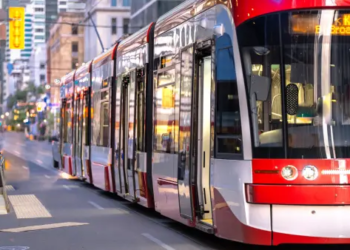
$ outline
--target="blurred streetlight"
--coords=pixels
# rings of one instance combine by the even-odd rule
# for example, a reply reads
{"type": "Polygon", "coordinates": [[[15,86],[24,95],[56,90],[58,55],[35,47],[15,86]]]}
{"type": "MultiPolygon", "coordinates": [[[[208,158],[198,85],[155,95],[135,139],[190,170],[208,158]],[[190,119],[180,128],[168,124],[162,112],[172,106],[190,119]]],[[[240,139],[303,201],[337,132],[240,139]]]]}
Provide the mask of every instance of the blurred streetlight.
{"type": "Polygon", "coordinates": [[[4,117],[4,115],[1,115],[1,119],[5,118],[4,117]]]}
{"type": "Polygon", "coordinates": [[[48,90],[52,87],[48,84],[46,84],[45,87],[46,90],[48,90]]]}
{"type": "Polygon", "coordinates": [[[8,116],[9,116],[9,112],[6,112],[5,115],[8,116]]]}

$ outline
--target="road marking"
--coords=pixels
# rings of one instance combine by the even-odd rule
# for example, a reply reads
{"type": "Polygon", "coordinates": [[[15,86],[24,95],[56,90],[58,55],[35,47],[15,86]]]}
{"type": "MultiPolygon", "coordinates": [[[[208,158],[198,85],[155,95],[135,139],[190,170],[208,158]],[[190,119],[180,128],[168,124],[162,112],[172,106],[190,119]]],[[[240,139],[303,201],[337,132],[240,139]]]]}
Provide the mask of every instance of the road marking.
{"type": "Polygon", "coordinates": [[[11,185],[6,185],[6,191],[15,191],[14,187],[11,185]]]}
{"type": "Polygon", "coordinates": [[[165,249],[170,250],[175,250],[175,249],[164,243],[158,239],[147,233],[143,233],[142,235],[147,238],[153,242],[157,244],[165,249]]]}
{"type": "Polygon", "coordinates": [[[40,164],[44,163],[40,160],[38,159],[37,159],[36,161],[40,164]]]}
{"type": "Polygon", "coordinates": [[[26,166],[22,166],[23,169],[28,169],[28,167],[26,166]]]}
{"type": "Polygon", "coordinates": [[[37,230],[52,229],[66,227],[80,226],[84,225],[88,225],[90,223],[85,223],[69,222],[65,222],[63,223],[58,223],[42,225],[38,225],[22,227],[17,228],[5,229],[0,230],[0,232],[8,232],[15,233],[33,231],[37,230]]]}
{"type": "Polygon", "coordinates": [[[18,219],[39,218],[49,218],[53,216],[49,213],[49,212],[39,200],[35,195],[31,194],[29,195],[10,195],[8,196],[11,203],[15,211],[16,215],[18,219]]]}
{"type": "Polygon", "coordinates": [[[16,154],[20,154],[20,152],[16,150],[14,150],[15,155],[16,154]]]}
{"type": "Polygon", "coordinates": [[[87,202],[96,208],[100,210],[104,210],[104,208],[92,201],[87,202]]]}
{"type": "Polygon", "coordinates": [[[68,190],[72,190],[71,189],[69,186],[65,185],[63,185],[64,188],[68,190]]]}
{"type": "Polygon", "coordinates": [[[47,153],[39,151],[39,154],[48,156],[52,156],[51,155],[50,153],[47,153]]]}
{"type": "Polygon", "coordinates": [[[21,143],[17,143],[19,142],[15,143],[20,146],[25,146],[25,144],[21,143]]]}
{"type": "Polygon", "coordinates": [[[52,178],[50,176],[46,175],[44,176],[48,179],[52,178]]]}

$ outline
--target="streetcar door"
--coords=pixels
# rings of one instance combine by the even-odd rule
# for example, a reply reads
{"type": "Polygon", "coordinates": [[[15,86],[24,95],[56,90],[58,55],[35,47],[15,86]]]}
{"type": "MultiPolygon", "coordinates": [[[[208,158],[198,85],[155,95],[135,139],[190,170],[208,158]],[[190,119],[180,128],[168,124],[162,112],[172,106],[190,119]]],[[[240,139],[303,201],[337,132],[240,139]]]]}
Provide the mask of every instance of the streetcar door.
{"type": "Polygon", "coordinates": [[[83,111],[83,99],[81,95],[79,94],[77,101],[77,113],[76,128],[75,153],[75,160],[76,174],[78,177],[82,177],[82,141],[83,121],[82,117],[83,111]]]}
{"type": "Polygon", "coordinates": [[[196,104],[197,108],[196,121],[195,123],[197,127],[195,136],[193,136],[196,141],[194,153],[197,162],[196,167],[197,197],[198,207],[196,210],[199,218],[201,222],[208,226],[213,226],[212,215],[212,210],[210,192],[210,147],[211,115],[211,95],[212,71],[211,40],[207,41],[197,45],[196,50],[196,55],[195,68],[196,75],[194,78],[197,82],[197,100],[196,104]]]}
{"type": "Polygon", "coordinates": [[[124,193],[128,196],[133,199],[136,197],[135,169],[135,71],[131,71],[128,75],[124,76],[122,82],[122,90],[121,125],[121,135],[120,139],[121,143],[121,157],[120,164],[122,172],[122,186],[124,186],[124,193]]]}
{"type": "Polygon", "coordinates": [[[180,213],[182,217],[192,220],[194,214],[192,201],[193,193],[193,179],[193,164],[196,159],[192,157],[193,151],[193,137],[192,139],[194,125],[193,124],[193,119],[196,107],[193,104],[193,90],[195,90],[195,86],[193,84],[193,76],[194,48],[193,46],[185,48],[181,52],[181,58],[180,56],[181,64],[180,91],[180,108],[179,141],[178,176],[178,189],[180,213]]]}

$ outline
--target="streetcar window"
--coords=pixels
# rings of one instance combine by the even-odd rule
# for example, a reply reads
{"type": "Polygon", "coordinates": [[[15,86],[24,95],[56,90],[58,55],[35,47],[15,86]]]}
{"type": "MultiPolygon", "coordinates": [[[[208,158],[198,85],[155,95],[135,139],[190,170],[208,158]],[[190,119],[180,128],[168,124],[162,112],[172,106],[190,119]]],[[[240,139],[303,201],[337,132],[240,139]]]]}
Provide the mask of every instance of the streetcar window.
{"type": "Polygon", "coordinates": [[[66,138],[65,142],[71,144],[73,142],[72,127],[72,107],[71,102],[68,102],[67,104],[66,113],[65,111],[66,126],[67,130],[66,134],[66,138]]]}
{"type": "Polygon", "coordinates": [[[241,49],[241,53],[245,72],[245,76],[248,93],[250,110],[250,116],[252,124],[251,128],[252,134],[253,153],[255,157],[259,157],[268,158],[272,156],[283,156],[282,130],[281,132],[283,116],[282,112],[281,78],[280,53],[278,29],[278,16],[273,15],[259,18],[245,23],[237,28],[237,32],[241,49]],[[257,100],[256,94],[250,92],[251,80],[253,75],[267,78],[271,81],[270,94],[266,100],[257,100]]]}
{"type": "Polygon", "coordinates": [[[233,47],[227,47],[227,43],[231,43],[230,37],[224,35],[217,40],[217,53],[216,76],[216,119],[215,123],[216,139],[216,157],[223,157],[235,154],[242,154],[241,128],[240,113],[236,74],[233,55],[233,47]]]}
{"type": "Polygon", "coordinates": [[[101,139],[100,146],[102,146],[107,147],[109,143],[109,104],[108,102],[104,102],[101,106],[101,139]]]}
{"type": "Polygon", "coordinates": [[[107,147],[109,144],[109,137],[110,135],[109,130],[110,126],[109,111],[109,90],[104,90],[102,91],[94,92],[92,104],[93,106],[92,115],[92,133],[91,144],[93,145],[107,147]]]}
{"type": "Polygon", "coordinates": [[[155,116],[154,124],[155,134],[155,141],[154,139],[155,149],[158,151],[170,153],[175,153],[175,145],[177,142],[175,135],[175,116],[174,93],[174,85],[169,85],[167,86],[158,88],[155,93],[156,103],[154,116],[155,116]]]}
{"type": "Polygon", "coordinates": [[[145,95],[144,90],[145,92],[144,85],[144,73],[143,69],[138,69],[140,70],[137,70],[136,82],[137,88],[137,114],[136,118],[137,126],[136,130],[137,136],[137,150],[142,151],[144,150],[144,142],[145,132],[144,134],[145,126],[144,128],[145,119],[144,115],[145,111],[144,106],[145,108],[145,95]]]}

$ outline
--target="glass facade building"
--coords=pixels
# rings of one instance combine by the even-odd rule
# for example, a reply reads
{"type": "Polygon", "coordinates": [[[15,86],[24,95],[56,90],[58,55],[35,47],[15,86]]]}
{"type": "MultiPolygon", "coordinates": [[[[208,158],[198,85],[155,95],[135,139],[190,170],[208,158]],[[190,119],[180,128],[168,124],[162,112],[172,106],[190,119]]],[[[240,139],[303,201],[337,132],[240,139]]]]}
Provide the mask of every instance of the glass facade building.
{"type": "Polygon", "coordinates": [[[166,13],[184,1],[184,0],[163,1],[159,0],[131,0],[131,16],[129,25],[131,33],[133,33],[144,27],[154,21],[159,17],[166,13]]]}

